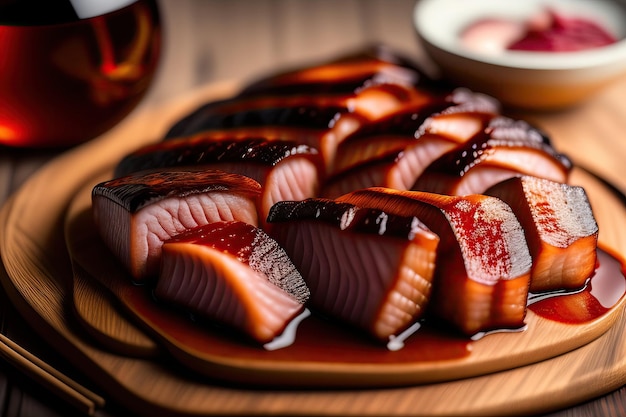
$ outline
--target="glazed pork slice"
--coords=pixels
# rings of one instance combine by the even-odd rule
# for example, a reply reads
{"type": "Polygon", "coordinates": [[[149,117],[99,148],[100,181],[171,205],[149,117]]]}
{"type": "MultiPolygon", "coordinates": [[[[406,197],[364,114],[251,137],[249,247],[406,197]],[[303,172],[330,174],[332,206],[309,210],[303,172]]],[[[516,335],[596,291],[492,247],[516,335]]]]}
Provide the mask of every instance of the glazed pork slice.
{"type": "Polygon", "coordinates": [[[344,139],[338,148],[333,173],[325,183],[321,196],[328,198],[334,198],[357,189],[373,187],[383,187],[404,190],[411,189],[427,167],[441,156],[471,140],[482,132],[493,118],[497,117],[498,105],[492,98],[463,89],[455,89],[446,99],[421,108],[413,107],[397,113],[386,119],[372,123],[344,139]]]}
{"type": "Polygon", "coordinates": [[[416,183],[431,164],[447,152],[454,150],[459,146],[457,139],[453,139],[446,135],[432,134],[427,134],[411,139],[403,149],[394,150],[363,162],[347,170],[331,176],[325,181],[320,195],[326,198],[336,198],[351,191],[364,188],[377,187],[391,188],[399,190],[409,190],[415,187],[416,183]]]}
{"type": "Polygon", "coordinates": [[[187,171],[166,171],[133,174],[97,184],[92,191],[93,216],[103,241],[128,270],[133,279],[139,282],[157,274],[163,242],[187,230],[216,221],[235,220],[258,225],[256,205],[261,191],[261,185],[250,177],[214,170],[201,172],[187,171]]]}
{"type": "Polygon", "coordinates": [[[406,84],[414,84],[420,78],[420,74],[412,69],[377,59],[364,59],[351,61],[336,61],[321,65],[315,65],[270,76],[256,81],[241,91],[238,96],[275,95],[290,95],[298,93],[327,94],[338,94],[352,92],[368,83],[385,82],[395,81],[406,84]]]}
{"type": "Polygon", "coordinates": [[[369,48],[363,49],[351,54],[342,55],[335,59],[301,67],[264,77],[248,85],[240,92],[239,96],[264,95],[287,95],[296,93],[333,94],[351,92],[368,84],[395,82],[410,85],[434,84],[432,80],[413,62],[389,48],[378,45],[369,48]]]}
{"type": "Polygon", "coordinates": [[[524,121],[501,117],[493,118],[483,132],[464,144],[449,151],[428,166],[412,187],[415,190],[454,195],[480,194],[492,185],[514,176],[529,175],[545,178],[557,182],[566,182],[572,165],[568,159],[553,148],[547,136],[524,121]]]}
{"type": "Polygon", "coordinates": [[[486,124],[499,115],[500,109],[500,103],[495,99],[489,96],[479,93],[474,92],[466,88],[455,88],[446,97],[446,101],[451,104],[439,112],[434,113],[424,121],[415,135],[417,137],[432,135],[445,136],[459,143],[464,143],[486,127],[486,124]]]}
{"type": "Polygon", "coordinates": [[[397,150],[396,149],[363,162],[345,171],[337,173],[329,177],[323,185],[321,195],[326,198],[336,198],[351,191],[364,188],[377,187],[391,188],[399,190],[409,190],[415,187],[416,183],[431,164],[447,152],[456,149],[460,144],[446,135],[428,134],[416,138],[412,138],[405,148],[397,150]]]}
{"type": "Polygon", "coordinates": [[[422,315],[429,299],[436,249],[440,239],[425,227],[418,218],[411,216],[398,216],[379,210],[362,209],[349,203],[339,203],[325,199],[310,199],[300,202],[279,202],[272,208],[268,220],[272,225],[270,234],[280,243],[301,273],[311,292],[310,304],[311,308],[331,318],[363,330],[377,339],[386,341],[415,323],[422,315]]]}
{"type": "Polygon", "coordinates": [[[511,178],[487,189],[486,194],[500,198],[510,206],[522,224],[525,232],[533,262],[530,291],[537,292],[561,289],[570,289],[581,288],[594,272],[597,260],[597,251],[598,227],[585,191],[582,187],[564,184],[530,176],[511,178]]]}
{"type": "Polygon", "coordinates": [[[307,94],[283,96],[269,96],[237,97],[219,102],[206,103],[178,122],[167,134],[166,138],[189,136],[203,131],[231,129],[235,132],[253,127],[279,126],[283,128],[300,129],[310,137],[301,140],[318,149],[323,157],[328,170],[332,169],[336,148],[343,138],[369,122],[386,116],[406,106],[429,102],[433,99],[431,92],[400,84],[388,83],[382,84],[368,85],[354,92],[339,95],[307,94]],[[318,142],[312,143],[315,138],[318,142]]]}
{"type": "Polygon", "coordinates": [[[204,104],[174,124],[166,134],[166,138],[184,136],[204,130],[213,129],[220,125],[240,125],[244,118],[246,123],[254,123],[252,120],[262,118],[265,125],[274,124],[277,118],[292,124],[296,121],[304,121],[298,115],[317,114],[328,123],[334,119],[333,109],[344,108],[348,104],[353,110],[361,100],[354,100],[364,92],[363,98],[369,98],[371,92],[385,86],[396,85],[405,87],[404,92],[411,92],[412,87],[430,91],[445,90],[438,83],[427,76],[416,64],[386,47],[375,46],[344,55],[332,60],[304,66],[285,72],[271,74],[256,81],[243,88],[241,92],[233,98],[204,104]],[[232,116],[220,122],[218,117],[212,117],[219,113],[232,116]],[[264,112],[241,112],[245,109],[268,109],[264,112]],[[288,109],[294,109],[294,115],[288,109]],[[329,113],[331,117],[324,117],[329,113]]]}
{"type": "Polygon", "coordinates": [[[382,210],[386,213],[420,218],[428,228],[438,235],[440,239],[431,301],[429,305],[429,311],[468,335],[495,329],[523,327],[526,310],[532,261],[522,227],[509,206],[497,198],[483,195],[451,196],[415,191],[401,191],[383,188],[372,188],[353,192],[337,199],[337,201],[382,210]]]}
{"type": "Polygon", "coordinates": [[[326,166],[333,160],[336,145],[341,137],[350,133],[366,122],[366,118],[358,113],[350,113],[346,115],[349,95],[338,97],[315,99],[308,96],[298,97],[273,97],[233,98],[223,102],[205,104],[178,122],[166,135],[166,140],[185,137],[201,133],[209,133],[213,131],[228,131],[232,136],[244,135],[253,132],[263,137],[270,136],[292,139],[318,149],[324,158],[326,166]]]}
{"type": "MultiPolygon", "coordinates": [[[[449,101],[448,107],[459,99],[467,101],[470,96],[474,101],[478,95],[461,88],[451,91],[450,87],[428,77],[416,66],[397,54],[378,50],[372,53],[359,54],[324,63],[269,76],[255,82],[245,88],[236,96],[223,100],[203,104],[176,123],[167,133],[165,139],[190,136],[202,132],[227,129],[236,132],[253,128],[264,127],[266,131],[275,131],[277,127],[288,130],[290,136],[294,129],[302,129],[300,141],[319,150],[323,156],[329,172],[334,171],[336,149],[345,137],[371,123],[389,116],[408,107],[428,105],[442,101],[449,101]]],[[[482,103],[489,101],[489,107],[498,107],[496,100],[483,96],[482,103]]],[[[467,124],[454,123],[454,128],[463,130],[467,124]]],[[[343,154],[348,156],[354,153],[348,148],[343,154]]],[[[437,123],[444,129],[445,119],[437,123]]]]}
{"type": "Polygon", "coordinates": [[[262,230],[247,223],[232,221],[211,223],[178,235],[163,244],[160,273],[153,293],[159,302],[176,306],[196,315],[237,330],[247,335],[253,340],[262,344],[271,342],[283,332],[288,324],[304,311],[304,306],[309,296],[309,291],[301,276],[283,249],[262,230]]]}
{"type": "Polygon", "coordinates": [[[338,146],[331,174],[338,174],[393,153],[399,153],[418,140],[425,141],[431,138],[442,139],[449,143],[462,144],[486,127],[488,122],[499,113],[499,104],[493,99],[482,94],[475,93],[463,88],[457,88],[450,92],[438,94],[433,93],[430,101],[406,106],[391,114],[366,125],[346,137],[338,146]]]}
{"type": "Polygon", "coordinates": [[[309,129],[305,127],[282,125],[258,125],[254,126],[233,128],[221,128],[202,131],[184,136],[179,136],[168,138],[163,142],[175,142],[190,141],[190,146],[194,146],[204,142],[205,143],[224,141],[248,141],[258,139],[263,139],[267,141],[292,142],[308,146],[315,149],[320,142],[323,132],[327,130],[328,126],[315,126],[309,129]]]}
{"type": "Polygon", "coordinates": [[[318,195],[324,172],[324,164],[317,150],[308,146],[288,141],[268,141],[263,138],[233,140],[227,139],[217,140],[203,136],[199,136],[192,138],[182,138],[148,145],[126,156],[118,165],[114,174],[118,176],[145,170],[176,169],[180,168],[201,170],[214,169],[248,176],[260,183],[262,190],[258,210],[262,225],[272,205],[281,200],[301,200],[318,195]]]}

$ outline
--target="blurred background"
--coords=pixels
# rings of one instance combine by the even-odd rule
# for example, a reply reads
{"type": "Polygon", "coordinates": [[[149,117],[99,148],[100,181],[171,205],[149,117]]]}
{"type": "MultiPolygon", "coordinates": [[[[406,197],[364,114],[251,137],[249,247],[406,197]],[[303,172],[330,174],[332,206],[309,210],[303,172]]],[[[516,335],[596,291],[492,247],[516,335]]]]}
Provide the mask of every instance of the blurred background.
{"type": "Polygon", "coordinates": [[[204,83],[236,79],[246,81],[273,70],[307,63],[359,48],[368,43],[383,43],[416,58],[422,54],[415,34],[412,17],[415,0],[235,0],[163,0],[161,4],[164,34],[164,45],[162,66],[151,98],[161,103],[175,94],[184,92],[204,83]]]}

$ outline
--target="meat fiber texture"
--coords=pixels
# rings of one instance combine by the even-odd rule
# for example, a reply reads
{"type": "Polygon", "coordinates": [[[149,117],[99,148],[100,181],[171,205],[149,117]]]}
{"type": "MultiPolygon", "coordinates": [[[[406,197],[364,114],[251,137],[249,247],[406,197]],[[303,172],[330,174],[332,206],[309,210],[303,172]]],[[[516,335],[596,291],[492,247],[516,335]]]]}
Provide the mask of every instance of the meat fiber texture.
{"type": "Polygon", "coordinates": [[[129,175],[95,185],[92,192],[93,212],[95,222],[106,245],[126,267],[135,281],[142,281],[157,275],[163,242],[187,230],[216,221],[237,220],[257,225],[258,221],[255,203],[261,191],[260,185],[249,177],[218,171],[161,171],[150,173],[129,175]]]}
{"type": "Polygon", "coordinates": [[[124,157],[115,170],[115,176],[122,176],[137,172],[180,169],[207,170],[220,170],[247,176],[257,181],[262,187],[257,206],[260,224],[263,225],[271,206],[278,201],[287,200],[301,200],[319,195],[324,169],[322,158],[316,149],[304,144],[291,141],[266,140],[262,138],[236,139],[223,137],[217,138],[207,135],[197,135],[191,138],[179,138],[146,146],[124,157]]]}
{"type": "Polygon", "coordinates": [[[289,323],[304,310],[304,303],[309,299],[309,291],[302,277],[280,245],[258,228],[242,222],[232,221],[228,222],[216,222],[190,230],[171,239],[164,243],[162,261],[158,280],[153,293],[159,301],[177,305],[194,314],[238,330],[260,343],[269,343],[281,334],[289,323]]]}
{"type": "Polygon", "coordinates": [[[523,225],[533,260],[530,291],[535,292],[563,289],[573,289],[582,287],[596,268],[597,256],[596,250],[599,230],[586,193],[582,187],[573,186],[535,177],[524,176],[512,178],[497,184],[486,190],[486,194],[496,196],[509,204],[523,225]]]}
{"type": "Polygon", "coordinates": [[[502,328],[517,328],[523,326],[527,302],[532,261],[521,225],[509,206],[497,198],[483,195],[451,196],[415,191],[401,191],[382,188],[371,188],[347,194],[337,200],[362,207],[375,208],[396,215],[415,215],[431,230],[437,234],[441,240],[437,253],[437,265],[434,278],[431,305],[434,313],[466,334],[471,335],[481,331],[502,328]]]}
{"type": "Polygon", "coordinates": [[[430,297],[435,260],[439,237],[426,228],[417,217],[390,214],[381,210],[364,209],[355,205],[324,199],[310,199],[300,202],[279,202],[272,208],[268,221],[273,225],[271,234],[283,247],[299,270],[311,292],[310,307],[337,320],[365,331],[379,340],[389,340],[422,318],[430,297]]]}

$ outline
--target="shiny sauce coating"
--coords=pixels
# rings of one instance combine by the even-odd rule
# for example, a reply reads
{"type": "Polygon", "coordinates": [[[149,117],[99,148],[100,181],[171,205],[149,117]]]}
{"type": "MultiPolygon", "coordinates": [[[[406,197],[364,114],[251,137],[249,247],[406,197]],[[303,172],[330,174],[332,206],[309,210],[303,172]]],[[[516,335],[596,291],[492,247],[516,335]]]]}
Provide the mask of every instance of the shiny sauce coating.
{"type": "MultiPolygon", "coordinates": [[[[156,329],[201,354],[254,359],[264,359],[291,362],[310,361],[324,363],[377,364],[393,364],[455,360],[471,355],[473,341],[468,337],[454,332],[444,324],[426,318],[420,322],[421,326],[415,333],[405,339],[403,348],[396,351],[389,350],[387,346],[359,332],[315,314],[307,318],[300,324],[293,344],[278,350],[269,351],[237,334],[205,322],[190,320],[184,312],[173,311],[167,306],[156,303],[142,286],[130,286],[124,297],[129,306],[139,314],[156,329]]],[[[577,290],[530,295],[528,310],[545,319],[569,325],[577,325],[592,321],[602,316],[618,303],[626,291],[625,261],[606,250],[598,248],[598,268],[583,288],[577,290]]],[[[496,329],[488,334],[514,330],[522,333],[523,329],[496,329]]]]}

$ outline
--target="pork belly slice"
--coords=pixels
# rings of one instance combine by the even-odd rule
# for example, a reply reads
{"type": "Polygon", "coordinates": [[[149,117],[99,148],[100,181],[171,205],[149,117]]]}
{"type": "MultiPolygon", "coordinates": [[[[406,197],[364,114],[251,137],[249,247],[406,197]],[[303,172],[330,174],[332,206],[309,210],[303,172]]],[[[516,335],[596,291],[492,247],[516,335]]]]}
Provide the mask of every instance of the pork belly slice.
{"type": "Polygon", "coordinates": [[[181,141],[188,141],[193,145],[205,142],[218,141],[246,141],[258,139],[263,139],[267,141],[274,141],[293,142],[315,148],[320,142],[323,135],[328,129],[327,125],[315,126],[311,128],[283,125],[259,125],[257,126],[247,126],[232,128],[205,130],[185,136],[179,136],[168,138],[165,142],[172,141],[176,142],[181,141]]]}
{"type": "Polygon", "coordinates": [[[486,194],[500,198],[510,206],[522,224],[525,232],[533,262],[530,287],[531,293],[551,290],[581,288],[596,269],[597,251],[598,227],[585,191],[582,187],[569,185],[529,176],[511,178],[487,189],[486,194]]]}
{"type": "Polygon", "coordinates": [[[330,123],[338,113],[345,111],[346,100],[353,95],[347,93],[338,96],[328,97],[323,97],[323,101],[308,96],[284,97],[266,96],[241,98],[235,97],[219,101],[205,103],[197,108],[174,124],[165,135],[166,140],[217,130],[245,129],[268,126],[275,126],[321,130],[327,130],[330,123]]]}
{"type": "MultiPolygon", "coordinates": [[[[208,103],[197,109],[177,123],[167,134],[165,138],[188,136],[199,132],[218,129],[238,129],[263,126],[277,126],[306,129],[310,136],[311,130],[319,132],[311,138],[317,137],[320,142],[311,144],[322,154],[328,170],[332,165],[338,144],[348,135],[367,123],[390,114],[407,105],[431,101],[431,93],[409,86],[389,83],[365,86],[355,92],[339,95],[317,95],[305,94],[289,96],[271,96],[237,97],[219,102],[208,103]]],[[[305,140],[310,144],[311,137],[305,140]]]]}
{"type": "Polygon", "coordinates": [[[431,103],[421,103],[415,106],[407,106],[397,112],[361,127],[351,134],[346,136],[338,145],[333,163],[332,170],[328,175],[337,175],[348,171],[356,167],[378,159],[387,155],[401,152],[416,141],[416,134],[426,119],[449,104],[442,99],[434,97],[431,103]]]}
{"type": "Polygon", "coordinates": [[[271,206],[278,201],[287,200],[301,200],[318,195],[324,172],[324,164],[317,150],[309,146],[287,141],[268,141],[263,138],[232,140],[227,139],[217,140],[203,136],[198,136],[193,138],[181,138],[148,145],[126,156],[117,166],[115,175],[124,175],[138,171],[182,168],[203,170],[214,169],[248,176],[259,182],[262,188],[258,211],[262,224],[268,213],[271,206]]]}
{"type": "Polygon", "coordinates": [[[391,114],[362,127],[344,139],[337,148],[332,174],[337,174],[392,153],[401,151],[417,139],[428,138],[432,136],[443,138],[455,143],[463,143],[485,128],[489,120],[496,116],[499,110],[499,104],[493,98],[461,88],[457,88],[451,92],[432,94],[429,101],[406,106],[391,114]]]}
{"type": "Polygon", "coordinates": [[[281,334],[289,323],[304,310],[304,306],[309,296],[309,291],[303,279],[283,249],[275,241],[259,228],[243,222],[232,221],[228,222],[216,222],[190,230],[163,243],[160,273],[153,293],[159,301],[180,307],[197,315],[238,330],[260,343],[268,343],[281,334]]]}
{"type": "Polygon", "coordinates": [[[358,189],[374,187],[382,187],[403,190],[408,190],[412,188],[416,181],[428,166],[441,155],[455,147],[456,143],[443,136],[428,135],[412,141],[412,143],[402,150],[388,153],[377,158],[360,164],[347,171],[339,173],[328,178],[323,185],[321,192],[321,196],[332,199],[358,189]]]}
{"type": "Polygon", "coordinates": [[[327,94],[334,94],[352,92],[368,84],[376,84],[393,82],[407,85],[434,84],[415,64],[391,51],[377,48],[356,52],[358,53],[342,56],[334,60],[306,66],[275,74],[270,75],[255,81],[243,89],[239,94],[240,96],[265,95],[291,95],[296,93],[327,94]]]}
{"type": "Polygon", "coordinates": [[[444,194],[461,195],[482,193],[492,185],[515,176],[529,175],[566,183],[572,164],[564,155],[558,153],[551,145],[548,137],[525,122],[504,117],[495,117],[483,132],[461,146],[457,147],[443,155],[429,166],[416,181],[412,189],[444,194]]]}
{"type": "Polygon", "coordinates": [[[357,189],[372,187],[384,187],[405,190],[411,189],[427,167],[444,154],[471,140],[482,132],[496,115],[499,104],[489,97],[459,88],[440,101],[421,107],[410,107],[389,117],[370,124],[345,138],[339,146],[337,151],[333,173],[325,183],[321,196],[328,198],[334,198],[357,189]]]}
{"type": "Polygon", "coordinates": [[[356,91],[338,95],[312,94],[301,94],[285,96],[271,95],[255,96],[251,97],[239,96],[220,101],[207,103],[198,108],[175,124],[166,135],[167,138],[185,136],[207,130],[245,126],[276,125],[306,126],[335,124],[338,116],[344,113],[359,116],[367,120],[374,120],[387,115],[407,104],[427,102],[433,97],[431,92],[395,83],[382,83],[364,86],[356,91]]]}
{"type": "Polygon", "coordinates": [[[311,308],[339,321],[363,330],[377,339],[386,340],[402,331],[421,317],[429,298],[438,237],[430,231],[415,216],[398,216],[379,210],[362,209],[354,205],[325,199],[311,199],[300,202],[279,202],[272,208],[268,220],[272,225],[270,234],[280,243],[301,273],[311,292],[310,304],[311,308]]]}
{"type": "Polygon", "coordinates": [[[246,99],[236,105],[221,106],[210,102],[183,119],[168,132],[166,140],[179,137],[186,137],[199,133],[208,133],[215,130],[228,131],[235,135],[253,130],[276,136],[289,136],[320,151],[327,166],[333,159],[337,143],[344,137],[368,121],[364,116],[358,113],[347,113],[347,100],[325,98],[323,102],[315,102],[309,97],[294,99],[279,97],[246,99]],[[245,108],[244,103],[253,103],[255,107],[245,108]],[[266,103],[267,107],[262,106],[264,100],[266,103]]]}
{"type": "Polygon", "coordinates": [[[438,112],[436,112],[426,119],[415,134],[416,137],[428,135],[433,135],[444,136],[459,143],[464,143],[487,127],[489,122],[498,116],[500,111],[500,103],[492,97],[463,88],[456,88],[449,93],[446,97],[447,107],[438,112]]]}
{"type": "Polygon", "coordinates": [[[505,328],[518,328],[523,326],[526,310],[532,261],[521,225],[509,206],[499,199],[486,195],[451,196],[415,191],[402,191],[383,188],[372,188],[353,192],[337,199],[337,201],[378,209],[390,214],[418,217],[431,230],[438,235],[441,240],[437,250],[437,262],[429,311],[448,322],[467,335],[489,330],[505,328]]]}
{"type": "MultiPolygon", "coordinates": [[[[294,125],[260,125],[244,126],[228,128],[221,128],[213,130],[206,130],[186,136],[168,138],[162,142],[179,142],[181,147],[185,147],[181,142],[190,141],[190,147],[194,147],[201,143],[245,141],[249,142],[261,139],[268,142],[285,142],[296,144],[302,150],[309,149],[309,153],[317,152],[319,155],[314,158],[322,160],[322,165],[319,170],[321,176],[325,178],[327,169],[325,159],[318,147],[322,143],[327,143],[334,140],[336,131],[328,128],[328,123],[322,124],[312,124],[310,127],[294,125]]],[[[327,117],[332,117],[329,113],[327,117]]]]}
{"type": "Polygon", "coordinates": [[[144,281],[157,273],[163,242],[189,229],[217,221],[235,220],[258,225],[256,205],[262,189],[258,182],[246,176],[214,170],[200,171],[165,171],[133,174],[97,184],[92,191],[92,200],[94,220],[104,242],[126,267],[134,280],[144,281]]]}

